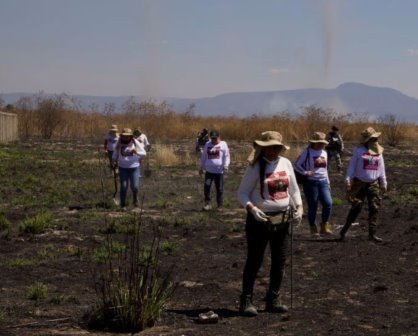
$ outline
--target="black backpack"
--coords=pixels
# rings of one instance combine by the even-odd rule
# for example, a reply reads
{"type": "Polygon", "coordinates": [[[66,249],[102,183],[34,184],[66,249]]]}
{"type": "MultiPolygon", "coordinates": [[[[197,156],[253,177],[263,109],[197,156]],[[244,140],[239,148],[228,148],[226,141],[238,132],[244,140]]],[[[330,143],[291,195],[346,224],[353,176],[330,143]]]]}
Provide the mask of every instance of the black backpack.
{"type": "Polygon", "coordinates": [[[328,136],[328,139],[327,139],[329,143],[326,147],[326,150],[334,150],[340,152],[342,149],[342,144],[341,139],[339,135],[334,133],[330,133],[328,136]]]}

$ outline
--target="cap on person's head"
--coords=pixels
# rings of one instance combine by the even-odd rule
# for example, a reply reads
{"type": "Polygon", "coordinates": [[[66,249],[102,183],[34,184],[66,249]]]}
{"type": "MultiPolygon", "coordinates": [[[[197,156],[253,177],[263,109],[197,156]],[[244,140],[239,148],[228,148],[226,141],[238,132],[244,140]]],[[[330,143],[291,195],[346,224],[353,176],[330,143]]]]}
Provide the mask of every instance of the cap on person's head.
{"type": "Polygon", "coordinates": [[[360,142],[363,144],[367,143],[370,139],[374,138],[378,138],[381,134],[381,132],[378,132],[373,129],[375,128],[369,127],[367,128],[361,132],[361,138],[360,142]]]}
{"type": "Polygon", "coordinates": [[[124,128],[122,131],[121,135],[124,136],[133,136],[132,130],[129,128],[124,128]]]}
{"type": "Polygon", "coordinates": [[[339,128],[337,126],[333,125],[331,129],[333,130],[331,131],[339,131],[339,128]]]}
{"type": "Polygon", "coordinates": [[[218,138],[219,136],[219,132],[215,130],[212,130],[209,134],[210,138],[218,138]]]}
{"type": "Polygon", "coordinates": [[[326,140],[326,134],[322,132],[314,132],[309,140],[310,143],[322,143],[326,144],[330,143],[326,140]]]}

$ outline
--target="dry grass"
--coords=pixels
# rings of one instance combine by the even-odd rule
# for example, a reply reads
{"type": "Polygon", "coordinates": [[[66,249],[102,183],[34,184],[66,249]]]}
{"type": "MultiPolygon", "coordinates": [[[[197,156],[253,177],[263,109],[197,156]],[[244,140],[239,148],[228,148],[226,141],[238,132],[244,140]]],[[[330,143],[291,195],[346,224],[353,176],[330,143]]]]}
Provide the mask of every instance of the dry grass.
{"type": "MultiPolygon", "coordinates": [[[[166,103],[156,103],[148,102],[138,103],[128,102],[124,113],[114,113],[82,112],[65,107],[62,111],[62,118],[59,126],[52,136],[56,139],[81,139],[85,138],[94,139],[101,143],[111,124],[117,124],[120,130],[125,127],[133,128],[140,127],[152,142],[168,143],[186,139],[190,142],[194,141],[197,132],[204,127],[219,130],[222,138],[226,140],[247,141],[249,143],[263,131],[274,130],[281,132],[285,142],[306,141],[314,131],[328,132],[333,124],[339,125],[344,141],[358,141],[360,132],[366,127],[371,126],[377,130],[384,131],[382,138],[382,144],[390,140],[385,138],[385,132],[388,134],[386,125],[376,121],[369,121],[367,115],[346,115],[333,111],[314,106],[307,107],[298,114],[291,114],[286,112],[278,113],[269,117],[254,115],[245,118],[235,117],[201,117],[189,112],[177,113],[172,111],[166,103]]],[[[19,114],[19,133],[22,138],[41,136],[41,129],[37,122],[39,113],[34,102],[26,103],[15,111],[19,114]]],[[[398,122],[397,126],[404,142],[415,141],[418,134],[418,125],[398,122]]],[[[161,156],[161,162],[173,162],[177,160],[189,162],[187,158],[176,158],[175,154],[171,153],[166,157],[161,156]]]]}

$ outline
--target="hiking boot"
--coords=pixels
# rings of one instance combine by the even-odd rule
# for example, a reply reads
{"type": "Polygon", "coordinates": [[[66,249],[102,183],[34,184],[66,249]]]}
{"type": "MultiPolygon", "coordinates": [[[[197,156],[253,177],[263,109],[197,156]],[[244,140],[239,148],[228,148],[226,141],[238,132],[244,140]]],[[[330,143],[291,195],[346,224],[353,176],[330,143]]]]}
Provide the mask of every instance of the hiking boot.
{"type": "Polygon", "coordinates": [[[376,232],[375,228],[369,228],[369,233],[368,237],[369,241],[371,241],[379,243],[383,242],[383,239],[379,238],[381,237],[376,236],[376,232]]]}
{"type": "Polygon", "coordinates": [[[133,206],[136,207],[138,206],[138,194],[139,193],[135,192],[133,194],[133,206]]]}
{"type": "Polygon", "coordinates": [[[323,223],[321,223],[320,228],[320,234],[325,235],[332,235],[331,224],[330,224],[327,222],[323,223]]]}
{"type": "Polygon", "coordinates": [[[286,305],[282,305],[280,301],[280,297],[279,293],[275,292],[268,292],[266,298],[266,300],[265,311],[275,313],[284,313],[288,312],[288,308],[286,305]]]}
{"type": "Polygon", "coordinates": [[[317,237],[319,236],[318,229],[316,225],[310,225],[310,233],[312,237],[317,237]]]}
{"type": "Polygon", "coordinates": [[[256,308],[252,303],[252,295],[241,295],[240,300],[240,304],[239,311],[241,315],[248,317],[253,317],[258,315],[258,312],[256,308]]]}
{"type": "Polygon", "coordinates": [[[345,238],[346,234],[349,229],[351,225],[351,223],[347,222],[340,231],[338,241],[343,241],[345,238]]]}
{"type": "Polygon", "coordinates": [[[212,207],[210,203],[208,202],[206,202],[202,209],[205,211],[213,210],[212,209],[212,207]]]}

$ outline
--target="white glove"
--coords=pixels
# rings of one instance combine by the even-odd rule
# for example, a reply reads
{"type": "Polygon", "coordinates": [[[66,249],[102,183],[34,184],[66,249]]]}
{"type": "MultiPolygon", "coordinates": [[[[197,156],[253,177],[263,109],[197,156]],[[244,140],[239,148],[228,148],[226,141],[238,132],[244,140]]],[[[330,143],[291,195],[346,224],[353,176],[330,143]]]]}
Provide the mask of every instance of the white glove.
{"type": "Polygon", "coordinates": [[[296,210],[294,214],[294,219],[300,221],[302,220],[303,212],[303,207],[301,206],[297,206],[296,210]]]}
{"type": "Polygon", "coordinates": [[[256,220],[262,222],[266,222],[268,220],[267,216],[263,211],[258,208],[254,206],[255,207],[252,207],[250,211],[256,220]]]}

